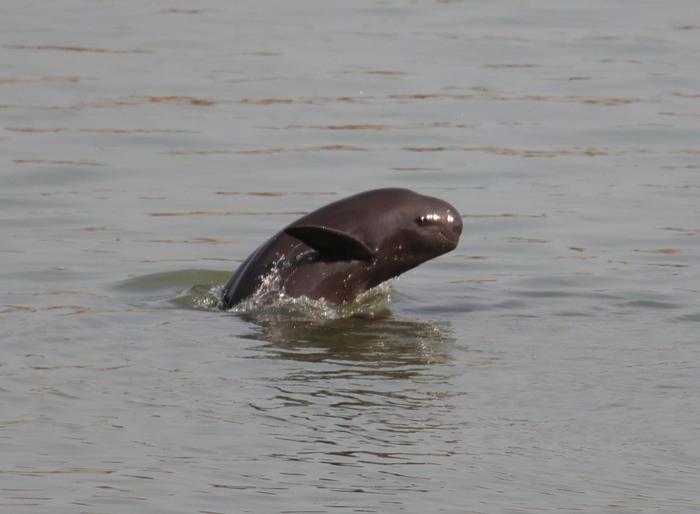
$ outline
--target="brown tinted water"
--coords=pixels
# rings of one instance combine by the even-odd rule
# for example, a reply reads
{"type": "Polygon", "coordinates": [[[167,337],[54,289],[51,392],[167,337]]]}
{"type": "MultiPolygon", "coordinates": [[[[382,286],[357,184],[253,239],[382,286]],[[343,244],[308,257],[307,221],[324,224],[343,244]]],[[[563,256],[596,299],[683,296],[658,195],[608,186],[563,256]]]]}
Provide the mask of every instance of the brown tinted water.
{"type": "Polygon", "coordinates": [[[700,129],[700,20],[695,2],[435,2],[431,1],[281,2],[74,2],[5,1],[0,18],[0,337],[0,439],[0,510],[15,513],[451,512],[456,513],[603,512],[700,512],[700,409],[698,375],[700,304],[700,129]],[[223,284],[237,264],[278,228],[324,203],[358,191],[383,186],[407,187],[448,200],[465,215],[460,248],[405,275],[386,292],[371,316],[329,319],[286,312],[231,314],[215,310],[209,288],[223,284]]]}

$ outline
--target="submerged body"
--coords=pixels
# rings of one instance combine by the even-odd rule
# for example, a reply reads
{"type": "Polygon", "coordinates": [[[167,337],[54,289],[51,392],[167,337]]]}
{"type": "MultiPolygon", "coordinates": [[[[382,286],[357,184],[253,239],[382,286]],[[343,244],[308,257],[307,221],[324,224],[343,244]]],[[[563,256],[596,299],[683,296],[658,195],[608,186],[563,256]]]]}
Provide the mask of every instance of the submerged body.
{"type": "Polygon", "coordinates": [[[418,194],[407,189],[389,188],[364,192],[329,204],[299,219],[275,235],[255,251],[240,265],[224,288],[222,307],[228,309],[253,295],[265,284],[271,294],[295,297],[305,296],[315,300],[322,299],[335,304],[352,301],[357,295],[424,262],[454,249],[457,245],[462,228],[461,217],[454,207],[439,199],[418,194]]]}

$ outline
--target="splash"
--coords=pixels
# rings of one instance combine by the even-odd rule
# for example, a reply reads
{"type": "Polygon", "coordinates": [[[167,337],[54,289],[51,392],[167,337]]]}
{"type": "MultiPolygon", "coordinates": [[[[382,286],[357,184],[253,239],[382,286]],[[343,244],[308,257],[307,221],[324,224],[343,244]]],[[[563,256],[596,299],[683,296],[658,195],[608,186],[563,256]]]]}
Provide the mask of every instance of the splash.
{"type": "Polygon", "coordinates": [[[292,297],[278,291],[274,299],[261,287],[254,295],[233,307],[228,312],[255,315],[258,319],[263,318],[271,320],[277,318],[287,318],[292,316],[296,319],[321,320],[333,320],[352,317],[364,317],[368,318],[383,317],[387,315],[393,287],[390,280],[361,294],[351,302],[338,305],[332,304],[324,299],[315,300],[305,296],[297,297],[292,297]]]}
{"type": "Polygon", "coordinates": [[[215,310],[219,309],[223,292],[223,286],[195,285],[184,291],[173,298],[169,301],[179,307],[190,309],[199,310],[215,310]]]}
{"type": "MultiPolygon", "coordinates": [[[[327,320],[344,318],[356,316],[373,317],[387,313],[392,289],[392,281],[387,281],[376,287],[362,293],[351,302],[345,304],[337,305],[330,303],[324,299],[315,300],[305,296],[297,297],[291,297],[284,292],[282,284],[282,272],[291,266],[315,256],[315,252],[308,252],[290,259],[283,257],[272,263],[269,270],[263,277],[260,285],[253,295],[232,307],[227,312],[275,318],[293,316],[297,318],[316,320],[323,319],[327,320]]],[[[218,308],[223,308],[223,288],[215,292],[219,295],[218,308]]],[[[214,293],[213,289],[210,294],[214,293]]]]}
{"type": "MultiPolygon", "coordinates": [[[[296,318],[333,320],[350,317],[376,317],[386,315],[393,288],[393,280],[387,281],[359,295],[351,302],[338,305],[332,304],[324,299],[315,300],[305,296],[293,297],[285,294],[281,286],[281,271],[286,263],[278,260],[264,277],[257,291],[250,297],[231,308],[228,312],[250,314],[267,318],[286,317],[292,315],[296,318]]],[[[219,293],[219,309],[223,304],[221,287],[219,293]]]]}

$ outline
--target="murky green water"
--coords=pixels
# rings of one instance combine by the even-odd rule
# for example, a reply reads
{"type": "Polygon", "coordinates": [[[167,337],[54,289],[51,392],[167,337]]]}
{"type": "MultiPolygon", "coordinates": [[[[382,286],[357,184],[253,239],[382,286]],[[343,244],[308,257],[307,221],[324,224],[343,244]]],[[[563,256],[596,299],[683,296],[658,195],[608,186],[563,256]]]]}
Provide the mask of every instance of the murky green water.
{"type": "Polygon", "coordinates": [[[344,2],[93,2],[77,0],[52,3],[5,1],[0,11],[0,406],[0,511],[18,513],[452,512],[456,513],[609,512],[699,512],[700,190],[700,20],[695,2],[445,2],[397,0],[344,2]],[[360,317],[325,319],[283,309],[262,313],[225,313],[214,310],[212,292],[257,244],[301,214],[350,193],[382,186],[407,187],[448,200],[465,215],[460,248],[403,276],[375,298],[360,317]]]}

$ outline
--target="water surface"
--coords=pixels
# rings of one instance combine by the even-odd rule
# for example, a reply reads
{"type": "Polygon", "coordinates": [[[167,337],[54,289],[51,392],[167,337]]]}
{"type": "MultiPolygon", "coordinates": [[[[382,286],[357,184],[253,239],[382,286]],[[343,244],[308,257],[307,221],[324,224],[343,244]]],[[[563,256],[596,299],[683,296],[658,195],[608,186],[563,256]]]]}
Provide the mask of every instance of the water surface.
{"type": "Polygon", "coordinates": [[[455,513],[612,512],[700,512],[699,373],[700,119],[700,23],[695,2],[443,2],[402,0],[341,2],[97,2],[69,0],[55,4],[5,1],[0,22],[0,283],[1,510],[14,513],[451,512],[455,513]],[[214,309],[211,291],[264,239],[304,213],[356,191],[385,186],[407,187],[448,200],[463,213],[465,228],[459,249],[406,274],[386,289],[368,314],[335,320],[286,312],[226,313],[214,309]]]}

